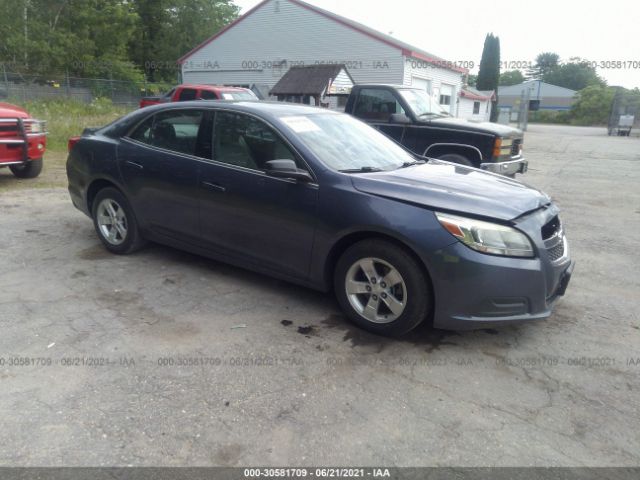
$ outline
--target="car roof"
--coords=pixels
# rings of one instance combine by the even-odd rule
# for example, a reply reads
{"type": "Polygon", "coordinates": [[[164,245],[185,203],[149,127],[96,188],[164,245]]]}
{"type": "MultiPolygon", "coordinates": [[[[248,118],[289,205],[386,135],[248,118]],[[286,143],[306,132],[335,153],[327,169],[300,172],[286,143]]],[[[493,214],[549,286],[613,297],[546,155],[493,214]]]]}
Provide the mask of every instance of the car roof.
{"type": "Polygon", "coordinates": [[[195,101],[190,101],[166,103],[150,107],[156,111],[175,109],[216,107],[231,110],[267,115],[276,117],[295,115],[339,114],[340,113],[324,108],[291,103],[272,101],[256,101],[239,100],[235,101],[219,100],[197,100],[195,101]]]}

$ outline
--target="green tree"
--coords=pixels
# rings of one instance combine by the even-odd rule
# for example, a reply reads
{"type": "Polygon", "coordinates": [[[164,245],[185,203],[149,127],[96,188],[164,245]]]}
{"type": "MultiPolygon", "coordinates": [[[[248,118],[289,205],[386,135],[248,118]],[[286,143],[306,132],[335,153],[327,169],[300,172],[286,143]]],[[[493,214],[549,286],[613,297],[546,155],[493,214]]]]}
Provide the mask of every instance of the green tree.
{"type": "Polygon", "coordinates": [[[604,86],[605,84],[604,80],[599,77],[594,67],[588,61],[578,58],[571,58],[569,62],[557,66],[543,75],[542,80],[551,84],[575,90],[581,90],[589,86],[595,85],[604,86]]]}
{"type": "MultiPolygon", "coordinates": [[[[486,35],[476,85],[477,90],[492,90],[497,92],[497,88],[499,83],[500,71],[500,45],[499,38],[491,33],[486,35]]],[[[491,121],[496,121],[498,116],[497,105],[497,93],[496,100],[492,102],[491,121]]]]}
{"type": "Polygon", "coordinates": [[[579,125],[600,125],[607,124],[613,99],[615,94],[615,89],[601,85],[591,85],[579,91],[576,96],[577,98],[571,109],[569,114],[572,123],[579,125]]]}
{"type": "Polygon", "coordinates": [[[510,70],[512,71],[507,71],[501,74],[499,80],[499,86],[507,86],[516,85],[525,82],[525,77],[520,70],[510,70]]]}
{"type": "Polygon", "coordinates": [[[177,59],[237,18],[240,9],[230,0],[136,0],[134,4],[139,19],[135,34],[130,43],[129,49],[131,57],[136,64],[145,71],[146,77],[153,81],[162,80],[175,80],[178,72],[177,59]]]}
{"type": "Polygon", "coordinates": [[[527,78],[534,79],[543,79],[544,76],[557,68],[560,64],[560,57],[558,54],[551,52],[544,52],[539,54],[536,58],[535,64],[527,70],[527,78]]]}

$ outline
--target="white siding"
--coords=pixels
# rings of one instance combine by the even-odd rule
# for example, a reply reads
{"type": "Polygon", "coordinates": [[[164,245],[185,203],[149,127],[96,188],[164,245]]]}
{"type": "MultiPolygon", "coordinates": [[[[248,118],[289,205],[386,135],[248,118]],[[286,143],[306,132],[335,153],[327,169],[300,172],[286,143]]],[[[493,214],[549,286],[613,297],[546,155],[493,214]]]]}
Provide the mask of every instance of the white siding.
{"type": "Polygon", "coordinates": [[[491,102],[484,101],[480,101],[480,109],[479,114],[473,114],[473,105],[476,100],[465,98],[459,98],[459,103],[458,108],[457,117],[466,119],[474,121],[489,121],[490,117],[491,107],[491,102]]]}
{"type": "Polygon", "coordinates": [[[443,84],[452,86],[452,97],[451,114],[455,115],[458,108],[456,101],[459,97],[459,93],[463,85],[462,73],[451,70],[435,67],[420,59],[404,56],[404,66],[403,85],[416,86],[414,79],[418,80],[418,87],[422,87],[424,83],[419,81],[422,79],[430,81],[430,94],[439,102],[440,91],[443,84]]]}
{"type": "Polygon", "coordinates": [[[260,84],[273,86],[291,65],[301,64],[308,65],[319,63],[346,63],[349,72],[356,83],[403,83],[403,57],[400,49],[392,47],[326,17],[285,0],[271,0],[186,59],[182,67],[183,81],[187,83],[226,84],[260,84]],[[288,62],[284,68],[273,68],[273,64],[284,60],[288,62]]]}

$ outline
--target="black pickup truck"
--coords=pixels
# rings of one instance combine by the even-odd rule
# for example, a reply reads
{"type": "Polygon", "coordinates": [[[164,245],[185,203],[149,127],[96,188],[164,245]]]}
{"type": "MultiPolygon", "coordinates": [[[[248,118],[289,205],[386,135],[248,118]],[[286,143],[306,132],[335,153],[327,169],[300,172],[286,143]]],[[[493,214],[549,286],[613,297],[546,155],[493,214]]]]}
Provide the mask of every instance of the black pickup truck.
{"type": "Polygon", "coordinates": [[[517,173],[527,172],[528,163],[522,155],[523,141],[523,131],[500,124],[485,122],[474,122],[451,117],[425,90],[402,86],[371,84],[354,85],[344,111],[366,122],[419,155],[435,158],[482,169],[512,177],[517,173]]]}

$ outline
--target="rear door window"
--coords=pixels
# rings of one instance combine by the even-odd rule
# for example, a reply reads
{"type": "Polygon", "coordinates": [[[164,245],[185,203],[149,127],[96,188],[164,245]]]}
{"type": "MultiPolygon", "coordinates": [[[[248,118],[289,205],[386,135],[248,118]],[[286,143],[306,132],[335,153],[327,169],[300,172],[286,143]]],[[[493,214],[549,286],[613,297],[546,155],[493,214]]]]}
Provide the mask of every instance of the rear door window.
{"type": "Polygon", "coordinates": [[[197,95],[197,90],[195,89],[187,88],[183,88],[179,95],[178,101],[186,101],[195,100],[197,95]]]}
{"type": "Polygon", "coordinates": [[[129,138],[151,146],[180,153],[199,156],[205,158],[211,158],[211,152],[212,148],[211,137],[212,130],[211,113],[200,110],[172,110],[156,114],[143,122],[128,136],[129,138]]]}

